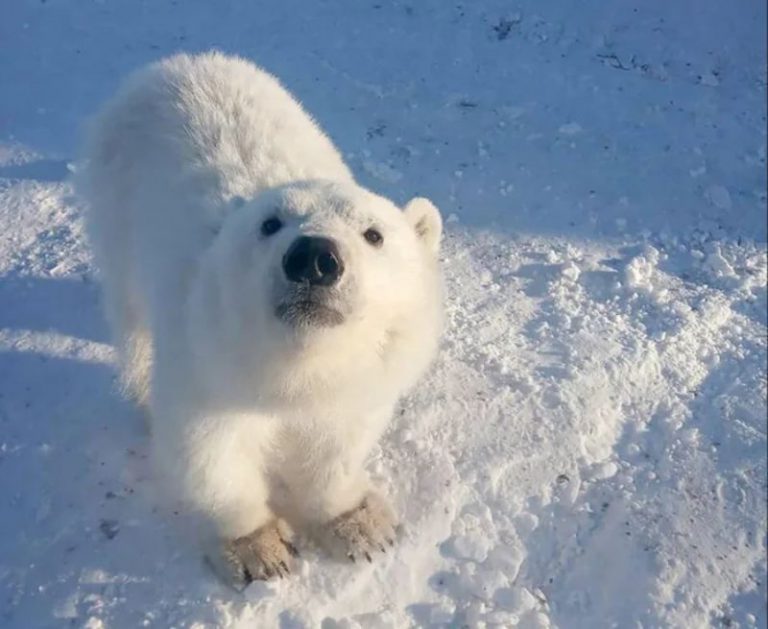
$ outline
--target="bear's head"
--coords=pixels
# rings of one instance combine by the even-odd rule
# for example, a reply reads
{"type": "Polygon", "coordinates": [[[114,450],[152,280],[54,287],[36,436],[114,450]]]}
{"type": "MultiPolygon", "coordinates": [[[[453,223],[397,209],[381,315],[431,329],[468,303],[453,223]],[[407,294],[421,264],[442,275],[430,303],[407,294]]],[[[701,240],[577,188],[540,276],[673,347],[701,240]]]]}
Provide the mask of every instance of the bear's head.
{"type": "Polygon", "coordinates": [[[258,396],[302,397],[323,390],[331,392],[378,378],[383,388],[403,389],[422,372],[433,355],[442,326],[442,289],[437,257],[443,227],[438,210],[427,199],[415,198],[401,210],[388,200],[352,183],[316,181],[290,184],[265,191],[249,201],[235,201],[201,271],[201,281],[197,294],[195,337],[205,336],[205,352],[217,374],[210,374],[222,385],[249,389],[258,396]]]}

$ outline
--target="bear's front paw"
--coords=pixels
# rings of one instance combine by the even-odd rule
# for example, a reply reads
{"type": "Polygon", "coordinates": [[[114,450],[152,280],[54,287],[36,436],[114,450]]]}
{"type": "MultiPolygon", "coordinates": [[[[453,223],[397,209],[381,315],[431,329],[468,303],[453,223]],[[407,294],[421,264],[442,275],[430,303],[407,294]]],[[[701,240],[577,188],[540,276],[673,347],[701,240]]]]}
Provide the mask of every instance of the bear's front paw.
{"type": "Polygon", "coordinates": [[[353,562],[364,557],[369,562],[373,561],[371,555],[376,551],[386,552],[386,547],[394,545],[396,521],[394,514],[385,500],[379,495],[375,493],[369,493],[364,497],[359,506],[352,510],[342,514],[328,523],[325,538],[331,552],[338,557],[345,557],[353,562]]]}
{"type": "Polygon", "coordinates": [[[265,580],[278,576],[282,578],[289,574],[292,558],[299,555],[290,540],[290,532],[286,524],[279,520],[273,520],[250,534],[224,543],[220,556],[213,561],[215,569],[236,587],[242,588],[255,580],[265,580]]]}

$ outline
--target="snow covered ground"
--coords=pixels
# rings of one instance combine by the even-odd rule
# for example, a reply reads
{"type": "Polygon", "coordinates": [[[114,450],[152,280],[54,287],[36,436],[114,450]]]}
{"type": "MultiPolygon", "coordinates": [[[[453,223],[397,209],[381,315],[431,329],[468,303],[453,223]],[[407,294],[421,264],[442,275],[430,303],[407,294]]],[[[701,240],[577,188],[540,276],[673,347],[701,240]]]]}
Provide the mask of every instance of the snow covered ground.
{"type": "Polygon", "coordinates": [[[3,4],[0,31],[0,627],[280,627],[761,627],[766,625],[766,5],[760,0],[732,3],[714,0],[538,2],[237,1],[17,0],[3,4]],[[363,183],[402,202],[417,193],[434,198],[448,221],[444,255],[450,318],[441,356],[427,380],[405,403],[369,466],[399,508],[405,527],[397,550],[371,565],[336,565],[307,548],[294,577],[235,594],[212,579],[155,495],[140,414],[116,396],[109,349],[76,201],[66,180],[83,121],[128,70],[176,50],[197,51],[213,46],[254,59],[281,77],[336,140],[363,183]]]}

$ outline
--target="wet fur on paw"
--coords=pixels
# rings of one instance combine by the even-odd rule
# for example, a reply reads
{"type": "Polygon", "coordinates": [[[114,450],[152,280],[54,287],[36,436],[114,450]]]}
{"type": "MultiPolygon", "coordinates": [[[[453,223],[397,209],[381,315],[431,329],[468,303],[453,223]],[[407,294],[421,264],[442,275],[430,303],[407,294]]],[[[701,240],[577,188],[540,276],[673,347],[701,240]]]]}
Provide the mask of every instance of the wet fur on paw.
{"type": "Polygon", "coordinates": [[[291,531],[282,520],[274,520],[250,534],[225,543],[221,553],[221,560],[215,568],[220,572],[224,572],[229,581],[239,588],[245,587],[254,580],[266,580],[276,577],[282,578],[290,574],[292,559],[299,554],[291,542],[291,531]]]}
{"type": "Polygon", "coordinates": [[[371,563],[373,552],[385,552],[388,547],[393,546],[396,535],[396,520],[391,508],[382,497],[374,493],[369,493],[363,499],[358,507],[339,516],[328,523],[323,537],[331,553],[338,558],[354,561],[365,559],[371,563]]]}

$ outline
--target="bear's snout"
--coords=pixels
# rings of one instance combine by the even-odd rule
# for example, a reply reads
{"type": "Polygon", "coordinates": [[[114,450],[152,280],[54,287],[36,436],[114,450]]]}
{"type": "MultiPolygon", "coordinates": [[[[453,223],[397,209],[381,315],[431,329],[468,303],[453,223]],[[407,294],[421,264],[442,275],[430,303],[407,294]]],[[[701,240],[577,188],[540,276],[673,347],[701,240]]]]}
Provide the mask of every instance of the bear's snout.
{"type": "Polygon", "coordinates": [[[344,265],[338,247],[333,240],[322,237],[301,236],[292,243],[283,258],[282,264],[286,277],[292,282],[321,286],[331,286],[337,283],[344,271],[344,265]]]}

